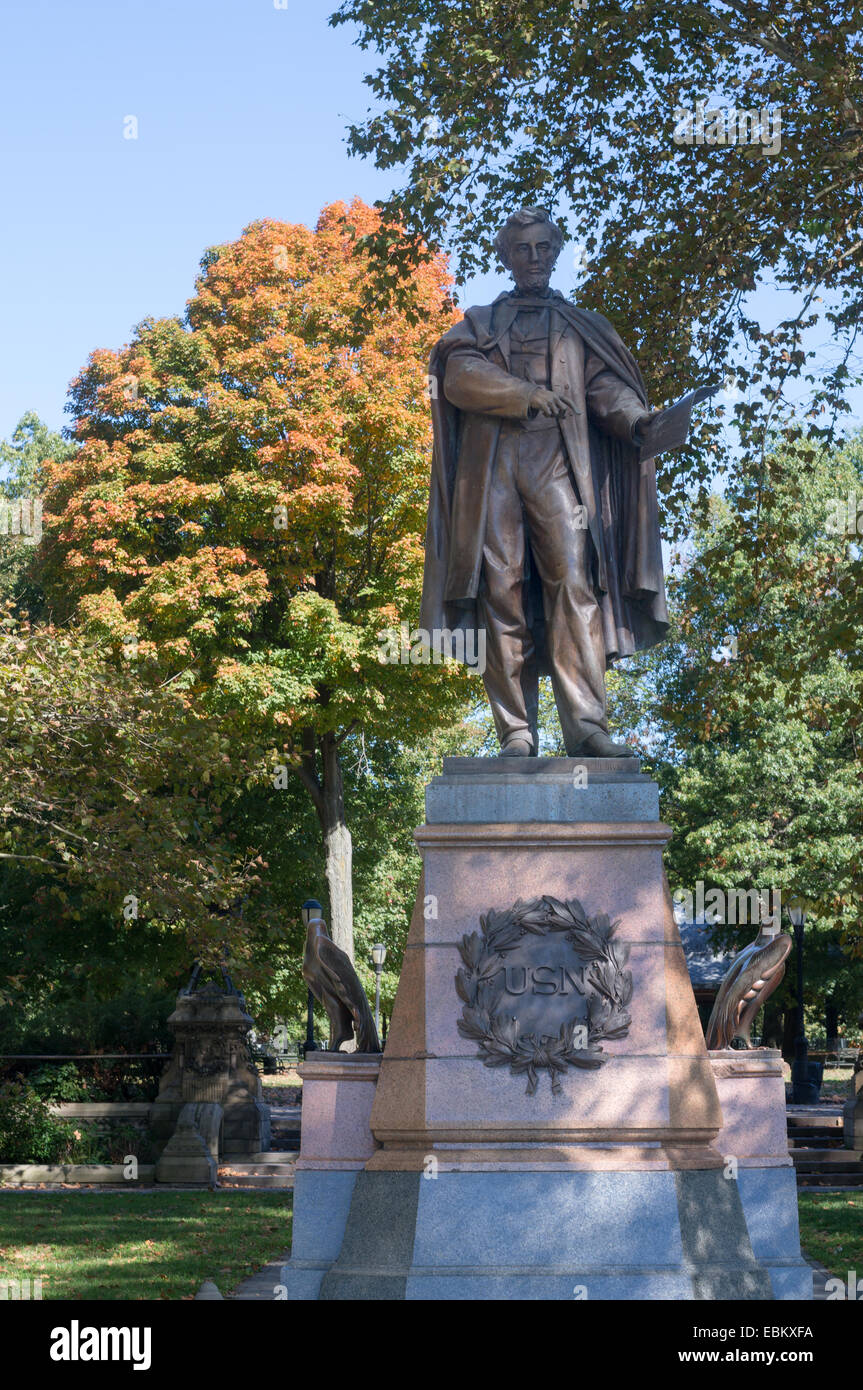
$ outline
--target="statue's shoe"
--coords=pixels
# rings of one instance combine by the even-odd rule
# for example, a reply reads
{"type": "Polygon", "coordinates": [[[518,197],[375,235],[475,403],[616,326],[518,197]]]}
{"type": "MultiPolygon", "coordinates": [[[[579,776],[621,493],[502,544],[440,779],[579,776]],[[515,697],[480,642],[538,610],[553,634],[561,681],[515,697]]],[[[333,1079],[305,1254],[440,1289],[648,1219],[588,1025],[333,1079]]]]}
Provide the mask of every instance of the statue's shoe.
{"type": "Polygon", "coordinates": [[[528,757],[532,755],[533,747],[530,737],[510,737],[502,748],[500,756],[505,757],[528,757]]]}
{"type": "Polygon", "coordinates": [[[608,758],[635,758],[639,756],[638,751],[627,744],[615,743],[608,735],[600,730],[587,737],[572,756],[579,757],[586,756],[608,758]]]}

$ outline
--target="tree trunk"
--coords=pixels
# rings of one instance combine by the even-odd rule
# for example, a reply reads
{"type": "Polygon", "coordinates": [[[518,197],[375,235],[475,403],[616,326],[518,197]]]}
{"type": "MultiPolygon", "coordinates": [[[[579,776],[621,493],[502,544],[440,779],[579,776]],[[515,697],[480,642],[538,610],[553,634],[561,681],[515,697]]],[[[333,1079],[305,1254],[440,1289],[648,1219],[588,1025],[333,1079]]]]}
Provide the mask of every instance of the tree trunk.
{"type": "Polygon", "coordinates": [[[782,1056],[788,1062],[794,1061],[795,1052],[795,1041],[797,1029],[797,1007],[786,1009],[784,1014],[783,1025],[782,1056]]]}
{"type": "Polygon", "coordinates": [[[825,1006],[826,1046],[829,1051],[837,1049],[839,1042],[839,1010],[834,1000],[828,1000],[825,1006]]]}
{"type": "Polygon", "coordinates": [[[343,779],[338,745],[333,734],[325,734],[321,740],[321,747],[323,767],[321,820],[326,860],[326,874],[330,907],[330,933],[334,942],[347,953],[353,963],[354,955],[352,885],[352,839],[345,820],[343,779]]]}
{"type": "Polygon", "coordinates": [[[293,770],[309,793],[320,822],[325,853],[325,865],[329,902],[328,928],[332,939],[354,961],[352,883],[352,840],[345,821],[343,781],[338,741],[333,733],[323,735],[318,743],[310,732],[304,736],[301,754],[293,765],[293,770]],[[318,753],[322,762],[319,776],[318,753]]]}

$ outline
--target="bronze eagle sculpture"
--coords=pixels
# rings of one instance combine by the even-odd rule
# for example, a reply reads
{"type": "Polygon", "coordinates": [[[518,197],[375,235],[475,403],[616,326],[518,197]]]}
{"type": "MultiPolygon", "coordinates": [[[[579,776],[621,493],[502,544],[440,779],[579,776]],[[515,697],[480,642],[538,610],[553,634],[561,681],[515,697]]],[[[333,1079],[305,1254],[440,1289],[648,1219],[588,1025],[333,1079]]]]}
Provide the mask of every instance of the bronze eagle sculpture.
{"type": "Polygon", "coordinates": [[[752,1025],[759,1010],[780,984],[785,972],[785,964],[793,939],[787,934],[778,932],[770,922],[764,922],[755,940],[740,951],[724,978],[717,995],[706,1031],[706,1046],[711,1051],[725,1048],[752,1049],[750,1037],[752,1025]]]}
{"type": "Polygon", "coordinates": [[[381,1049],[375,1024],[365,993],[349,956],[330,939],[324,919],[317,917],[308,922],[302,975],[313,995],[325,1007],[330,1023],[329,1051],[339,1051],[343,1043],[351,1041],[355,1030],[357,1051],[364,1053],[380,1053],[381,1049]]]}

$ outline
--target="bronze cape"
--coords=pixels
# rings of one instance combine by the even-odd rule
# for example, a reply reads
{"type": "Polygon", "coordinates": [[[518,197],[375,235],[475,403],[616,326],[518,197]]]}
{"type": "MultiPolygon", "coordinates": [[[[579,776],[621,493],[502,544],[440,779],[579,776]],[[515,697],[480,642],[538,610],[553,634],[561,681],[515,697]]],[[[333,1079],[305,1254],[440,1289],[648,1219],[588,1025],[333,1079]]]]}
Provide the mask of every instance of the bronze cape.
{"type": "MultiPolygon", "coordinates": [[[[457,410],[444,395],[444,376],[450,351],[471,348],[507,370],[510,328],[521,302],[506,292],[488,306],[467,310],[465,319],[436,344],[429,365],[434,441],[420,626],[431,634],[463,629],[467,636],[476,626],[476,600],[481,575],[488,495],[502,418],[457,410]]],[[[589,459],[575,457],[574,435],[565,416],[561,426],[579,502],[586,507],[593,544],[593,581],[602,616],[607,663],[661,641],[668,627],[654,461],[640,462],[638,448],[606,435],[588,419],[589,459]]],[[[572,330],[649,408],[638,365],[609,323],[600,314],[575,307],[555,291],[551,298],[553,341],[558,342],[572,330]]],[[[536,646],[540,672],[546,672],[542,595],[528,546],[525,579],[527,587],[525,609],[536,646]]],[[[565,382],[554,384],[584,409],[584,397],[576,381],[568,388],[565,382]]]]}

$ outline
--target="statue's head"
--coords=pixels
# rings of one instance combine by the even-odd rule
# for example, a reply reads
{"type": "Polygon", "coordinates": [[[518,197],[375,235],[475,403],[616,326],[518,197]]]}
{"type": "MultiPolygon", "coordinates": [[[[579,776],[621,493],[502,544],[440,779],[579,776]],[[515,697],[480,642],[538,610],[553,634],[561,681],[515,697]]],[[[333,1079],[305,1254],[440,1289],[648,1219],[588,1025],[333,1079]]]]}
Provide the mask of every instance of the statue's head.
{"type": "Polygon", "coordinates": [[[495,241],[495,248],[501,262],[511,273],[519,289],[526,292],[547,290],[553,269],[563,243],[563,234],[544,208],[521,208],[512,214],[498,232],[495,241]]]}

